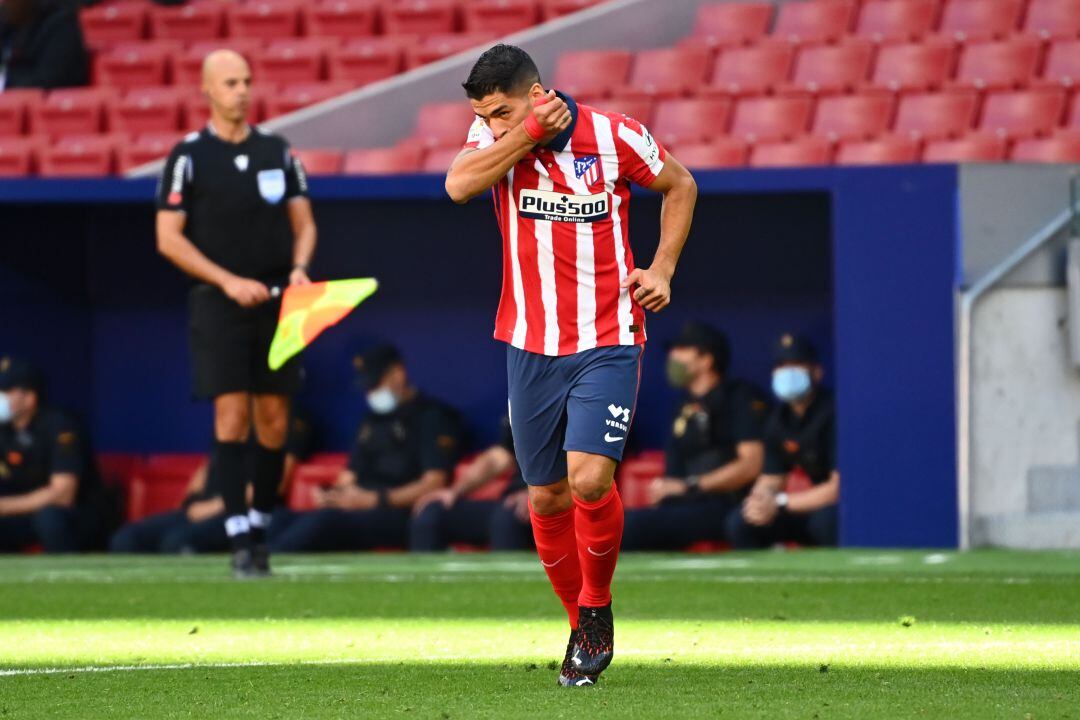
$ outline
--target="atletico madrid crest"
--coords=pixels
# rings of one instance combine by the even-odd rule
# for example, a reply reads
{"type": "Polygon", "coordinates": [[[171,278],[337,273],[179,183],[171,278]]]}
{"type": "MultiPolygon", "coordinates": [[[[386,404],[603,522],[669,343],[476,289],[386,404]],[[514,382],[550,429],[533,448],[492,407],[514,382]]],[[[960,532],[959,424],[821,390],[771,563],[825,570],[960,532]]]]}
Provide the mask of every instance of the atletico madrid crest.
{"type": "Polygon", "coordinates": [[[574,163],[576,178],[583,179],[587,186],[591,186],[597,182],[600,178],[600,166],[597,156],[588,156],[580,158],[575,158],[574,163]]]}

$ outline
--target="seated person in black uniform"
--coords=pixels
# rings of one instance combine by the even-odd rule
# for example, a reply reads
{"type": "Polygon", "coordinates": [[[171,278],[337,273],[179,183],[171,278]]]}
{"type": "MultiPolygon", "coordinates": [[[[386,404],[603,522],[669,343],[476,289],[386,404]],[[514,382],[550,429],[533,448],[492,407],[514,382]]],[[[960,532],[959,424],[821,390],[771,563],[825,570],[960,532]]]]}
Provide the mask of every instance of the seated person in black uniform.
{"type": "Polygon", "coordinates": [[[670,348],[667,369],[670,384],[683,390],[683,396],[676,405],[670,433],[665,450],[665,477],[654,480],[649,493],[655,507],[627,511],[622,546],[624,550],[662,549],[671,550],[682,549],[696,541],[725,541],[725,520],[730,510],[740,504],[747,488],[760,475],[763,459],[763,424],[768,408],[759,391],[750,384],[725,378],[731,353],[726,336],[718,330],[702,324],[689,323],[670,348]]]}
{"type": "Polygon", "coordinates": [[[460,479],[451,487],[429,493],[416,503],[412,522],[410,548],[414,551],[442,551],[455,542],[489,546],[492,551],[529,549],[532,545],[532,534],[529,516],[527,486],[516,465],[509,418],[502,418],[499,443],[488,448],[463,470],[460,479]],[[512,471],[512,477],[498,500],[472,500],[466,496],[512,471]]]}
{"type": "MultiPolygon", "coordinates": [[[[220,492],[207,486],[208,466],[204,464],[194,472],[180,507],[176,510],[152,515],[125,525],[110,540],[110,551],[118,553],[197,553],[226,552],[230,547],[224,524],[225,508],[220,492]]],[[[310,454],[312,434],[309,418],[299,407],[293,406],[286,446],[285,469],[279,491],[282,502],[287,498],[292,476],[298,463],[310,454]]],[[[249,485],[248,490],[249,502],[253,487],[249,485]]]]}
{"type": "Polygon", "coordinates": [[[367,380],[370,413],[361,425],[347,465],[333,487],[317,492],[316,501],[322,510],[276,516],[270,532],[270,545],[273,552],[337,551],[407,546],[409,535],[409,522],[413,505],[421,497],[448,485],[459,453],[461,424],[456,411],[424,394],[411,385],[402,357],[394,347],[382,346],[367,353],[357,365],[367,380]]]}
{"type": "Polygon", "coordinates": [[[772,389],[782,404],[774,408],[766,424],[766,451],[764,473],[756,483],[742,507],[730,513],[728,523],[731,541],[736,548],[763,548],[780,542],[791,541],[809,545],[833,546],[837,544],[837,506],[839,498],[840,477],[837,467],[834,395],[820,386],[824,372],[818,362],[816,348],[808,341],[786,333],[777,343],[772,389]],[[784,491],[788,475],[800,469],[812,485],[808,489],[784,491]]]}
{"type": "Polygon", "coordinates": [[[75,552],[92,548],[100,542],[105,510],[97,474],[81,431],[71,418],[43,403],[43,379],[38,369],[23,359],[0,357],[0,551],[11,552],[39,544],[47,552],[75,552]]]}
{"type": "Polygon", "coordinates": [[[37,88],[48,89],[86,85],[89,78],[89,58],[80,24],[76,3],[66,0],[5,0],[0,6],[0,92],[9,88],[37,88]]]}

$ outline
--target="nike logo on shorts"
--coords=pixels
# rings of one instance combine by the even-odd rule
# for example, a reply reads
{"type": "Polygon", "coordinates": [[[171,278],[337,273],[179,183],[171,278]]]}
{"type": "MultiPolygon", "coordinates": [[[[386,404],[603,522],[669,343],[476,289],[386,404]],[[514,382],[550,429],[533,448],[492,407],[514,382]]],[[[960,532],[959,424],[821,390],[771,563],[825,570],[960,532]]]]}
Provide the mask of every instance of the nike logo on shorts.
{"type": "Polygon", "coordinates": [[[626,436],[611,436],[610,433],[605,433],[604,440],[609,443],[617,442],[623,440],[626,436]]]}

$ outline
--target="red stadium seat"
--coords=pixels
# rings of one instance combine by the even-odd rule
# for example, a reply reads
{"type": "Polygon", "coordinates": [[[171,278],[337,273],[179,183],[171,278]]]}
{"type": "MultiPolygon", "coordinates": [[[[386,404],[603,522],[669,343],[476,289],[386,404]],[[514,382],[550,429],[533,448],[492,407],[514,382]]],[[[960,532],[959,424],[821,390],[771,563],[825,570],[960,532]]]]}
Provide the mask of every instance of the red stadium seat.
{"type": "Polygon", "coordinates": [[[894,100],[891,96],[882,94],[868,95],[840,96],[823,98],[818,101],[811,132],[835,142],[841,141],[869,139],[884,133],[890,125],[894,107],[894,100]]]}
{"type": "Polygon", "coordinates": [[[64,135],[93,133],[101,131],[106,101],[116,100],[117,92],[114,88],[74,88],[50,91],[42,104],[30,109],[31,127],[32,132],[56,137],[64,135]]]}
{"type": "Polygon", "coordinates": [[[323,0],[323,1],[304,6],[302,10],[304,23],[308,35],[320,37],[336,37],[344,40],[375,35],[379,5],[373,0],[323,0]]]}
{"type": "Polygon", "coordinates": [[[420,170],[425,173],[440,174],[445,174],[460,151],[454,148],[432,148],[426,153],[420,170]]]}
{"type": "Polygon", "coordinates": [[[870,86],[896,92],[924,91],[938,89],[945,83],[951,72],[954,54],[952,44],[927,42],[920,44],[896,45],[885,45],[880,48],[870,82],[870,86]]]}
{"type": "Polygon", "coordinates": [[[39,151],[45,146],[40,138],[12,137],[0,137],[0,177],[5,178],[26,177],[34,172],[39,151]]]}
{"type": "Polygon", "coordinates": [[[1004,138],[994,135],[983,133],[971,133],[963,137],[952,140],[939,140],[927,143],[923,153],[923,161],[927,163],[995,162],[1005,160],[1007,143],[1004,138]]]}
{"type": "Polygon", "coordinates": [[[773,16],[773,2],[720,2],[698,7],[695,23],[690,41],[696,44],[701,43],[709,47],[733,47],[755,43],[766,36],[773,16]]]}
{"type": "Polygon", "coordinates": [[[224,26],[223,5],[210,2],[195,2],[188,4],[168,7],[150,6],[150,20],[151,36],[155,38],[177,40],[188,42],[198,42],[221,36],[224,26]]]}
{"type": "Polygon", "coordinates": [[[970,87],[980,90],[1008,89],[1025,86],[1034,77],[1041,50],[1039,41],[1032,38],[1018,37],[1007,41],[983,43],[973,43],[966,46],[961,55],[955,81],[951,85],[955,87],[970,87]]]}
{"type": "Polygon", "coordinates": [[[863,5],[855,27],[854,34],[871,40],[878,43],[887,42],[905,42],[919,40],[929,33],[934,27],[938,12],[938,0],[873,0],[863,5]]]}
{"type": "Polygon", "coordinates": [[[1019,162],[1052,163],[1080,163],[1080,132],[1062,132],[1048,138],[1022,140],[1016,143],[1010,155],[1010,159],[1019,162]]]}
{"type": "Polygon", "coordinates": [[[324,78],[325,57],[337,43],[333,39],[323,38],[308,38],[271,41],[264,50],[253,58],[252,69],[255,76],[265,78],[272,78],[275,83],[281,84],[312,83],[324,78]]]}
{"type": "Polygon", "coordinates": [[[598,97],[606,97],[615,89],[624,85],[628,78],[632,61],[632,53],[622,50],[586,50],[561,54],[557,60],[554,75],[553,86],[575,98],[579,96],[598,97]]]}
{"type": "Polygon", "coordinates": [[[118,172],[125,173],[130,171],[137,167],[165,157],[182,137],[179,133],[143,133],[132,143],[123,144],[119,149],[117,156],[118,172]]]}
{"type": "Polygon", "coordinates": [[[290,38],[299,35],[299,4],[259,1],[226,6],[226,13],[228,34],[233,37],[257,38],[265,40],[290,38]]]}
{"type": "Polygon", "coordinates": [[[545,21],[550,20],[584,10],[606,1],[607,0],[541,0],[541,13],[545,21]]]}
{"type": "Polygon", "coordinates": [[[782,87],[781,91],[785,93],[797,93],[824,94],[848,91],[865,82],[868,76],[873,56],[874,46],[868,41],[860,40],[834,46],[803,47],[798,54],[792,76],[792,82],[782,87]]]}
{"type": "Polygon", "coordinates": [[[346,43],[342,49],[332,52],[329,57],[328,78],[335,81],[346,80],[362,85],[392,77],[402,70],[405,42],[398,38],[371,38],[357,40],[346,43]]]}
{"type": "Polygon", "coordinates": [[[693,94],[704,82],[709,63],[709,52],[702,48],[663,48],[642,51],[636,54],[627,86],[618,93],[624,95],[641,95],[660,99],[693,94]]]}
{"type": "Polygon", "coordinates": [[[816,43],[835,42],[847,33],[852,21],[853,13],[853,4],[844,0],[810,0],[806,2],[788,2],[780,5],[772,33],[774,37],[795,43],[816,43]]]}
{"type": "Polygon", "coordinates": [[[464,144],[470,127],[476,117],[474,112],[468,103],[463,100],[443,103],[430,104],[422,107],[418,115],[416,128],[413,134],[413,140],[428,149],[447,148],[459,150],[464,144]]]}
{"type": "Polygon", "coordinates": [[[536,24],[539,18],[539,10],[536,0],[472,0],[463,6],[465,32],[477,32],[492,33],[496,35],[507,35],[530,27],[536,24]]]}
{"type": "Polygon", "coordinates": [[[745,166],[747,154],[747,144],[738,139],[720,136],[711,143],[679,146],[676,151],[672,153],[686,167],[696,169],[708,169],[745,166]]]}
{"type": "Polygon", "coordinates": [[[868,165],[891,164],[906,164],[918,162],[919,158],[919,142],[911,138],[902,136],[889,136],[870,141],[850,141],[842,143],[839,147],[834,162],[839,165],[868,165]]]}
{"type": "Polygon", "coordinates": [[[1017,27],[1024,0],[950,0],[945,4],[939,30],[943,33],[960,42],[964,42],[1002,38],[1012,33],[1017,27]]]}
{"type": "Polygon", "coordinates": [[[1075,93],[1072,98],[1067,114],[1065,125],[1069,128],[1074,129],[1080,129],[1080,93],[1075,93]]]}
{"type": "Polygon", "coordinates": [[[615,480],[625,508],[631,509],[649,506],[649,487],[653,480],[663,476],[665,472],[665,463],[663,451],[646,451],[639,454],[627,457],[617,468],[615,480]]]}
{"type": "Polygon", "coordinates": [[[108,488],[117,488],[126,493],[142,461],[141,455],[126,453],[96,453],[95,461],[103,485],[108,488]]]}
{"type": "Polygon", "coordinates": [[[178,454],[151,456],[137,468],[135,475],[132,479],[128,498],[127,519],[131,521],[140,519],[148,515],[177,509],[182,501],[193,474],[207,462],[205,456],[178,454]]]}
{"type": "Polygon", "coordinates": [[[168,81],[168,74],[172,57],[179,53],[180,47],[175,41],[157,41],[143,43],[119,45],[110,50],[98,55],[95,60],[97,84],[124,89],[138,87],[162,85],[168,81]]]}
{"type": "MultiPolygon", "coordinates": [[[[191,44],[186,51],[176,55],[173,62],[173,84],[178,85],[197,87],[201,86],[203,61],[208,54],[219,49],[230,49],[245,57],[251,64],[256,55],[262,50],[263,44],[261,40],[249,38],[229,38],[218,40],[208,40],[191,44]]],[[[252,78],[256,84],[260,83],[261,78],[256,77],[252,78]]]]}
{"type": "Polygon", "coordinates": [[[305,83],[289,85],[265,102],[265,118],[271,118],[293,112],[307,106],[324,101],[351,91],[354,87],[352,83],[339,81],[320,83],[305,83]]]}
{"type": "Polygon", "coordinates": [[[1033,0],[1029,6],[1023,27],[1024,32],[1035,35],[1045,40],[1050,39],[1068,39],[1080,37],[1080,0],[1033,0]]]}
{"type": "Polygon", "coordinates": [[[44,94],[43,90],[27,88],[13,88],[0,93],[0,137],[22,135],[28,130],[30,109],[39,105],[43,102],[44,94]]]}
{"type": "Polygon", "coordinates": [[[830,163],[831,150],[830,145],[825,139],[814,137],[805,137],[790,142],[766,143],[755,145],[751,151],[749,165],[753,167],[773,167],[826,165],[830,163]]]}
{"type": "Polygon", "coordinates": [[[120,101],[110,104],[107,109],[109,131],[133,134],[178,131],[182,126],[181,113],[185,91],[179,88],[163,87],[133,90],[125,95],[120,101]]]}
{"type": "Polygon", "coordinates": [[[650,129],[655,138],[664,146],[672,145],[704,143],[726,128],[733,103],[729,99],[719,97],[698,99],[679,99],[662,101],[657,104],[650,129]]]}
{"type": "Polygon", "coordinates": [[[807,97],[786,97],[782,98],[753,98],[739,100],[735,107],[730,134],[744,138],[749,142],[769,142],[790,139],[801,135],[808,126],[813,103],[812,99],[807,97]]]}
{"type": "Polygon", "coordinates": [[[473,48],[490,45],[496,36],[489,33],[451,33],[447,34],[431,35],[422,39],[419,43],[407,48],[405,54],[406,70],[425,65],[473,48]]]}
{"type": "Polygon", "coordinates": [[[96,177],[110,174],[114,171],[116,150],[124,143],[124,138],[106,135],[70,135],[62,138],[56,143],[46,148],[41,152],[39,174],[44,177],[96,177]]]}
{"type": "Polygon", "coordinates": [[[916,139],[935,140],[963,135],[972,127],[977,106],[978,96],[972,92],[947,92],[902,96],[893,128],[895,132],[906,134],[916,139]]]}
{"type": "Polygon", "coordinates": [[[393,147],[364,149],[350,151],[346,154],[343,170],[344,174],[363,175],[380,175],[418,172],[425,151],[418,143],[406,142],[393,147]]]}
{"type": "Polygon", "coordinates": [[[1080,81],[1080,40],[1058,41],[1051,45],[1047,55],[1041,79],[1037,85],[1044,86],[1054,85],[1073,89],[1080,81]]]}
{"type": "Polygon", "coordinates": [[[308,175],[336,175],[340,173],[343,167],[344,155],[342,151],[334,149],[313,149],[294,150],[294,154],[301,162],[308,175]]]}
{"type": "Polygon", "coordinates": [[[615,96],[607,99],[599,98],[594,103],[591,99],[583,98],[579,101],[584,104],[593,106],[604,111],[621,113],[636,120],[640,123],[647,125],[651,125],[656,102],[653,98],[642,96],[615,96]]]}
{"type": "Polygon", "coordinates": [[[454,0],[394,0],[383,6],[383,21],[385,33],[391,35],[414,35],[423,36],[437,34],[454,33],[457,29],[458,3],[454,0]]]}
{"type": "Polygon", "coordinates": [[[788,80],[795,55],[795,47],[788,43],[764,42],[751,47],[727,49],[721,52],[715,63],[710,84],[701,91],[707,95],[719,94],[740,97],[764,94],[788,80]]]}
{"type": "Polygon", "coordinates": [[[119,43],[139,41],[144,38],[146,26],[146,6],[139,3],[111,3],[81,10],[80,21],[85,41],[89,47],[96,49],[105,48],[119,43]]]}
{"type": "Polygon", "coordinates": [[[985,100],[979,128],[984,131],[992,132],[1011,138],[1020,138],[1048,134],[1058,125],[1065,107],[1065,97],[1062,91],[1054,89],[993,93],[989,94],[985,100]]]}

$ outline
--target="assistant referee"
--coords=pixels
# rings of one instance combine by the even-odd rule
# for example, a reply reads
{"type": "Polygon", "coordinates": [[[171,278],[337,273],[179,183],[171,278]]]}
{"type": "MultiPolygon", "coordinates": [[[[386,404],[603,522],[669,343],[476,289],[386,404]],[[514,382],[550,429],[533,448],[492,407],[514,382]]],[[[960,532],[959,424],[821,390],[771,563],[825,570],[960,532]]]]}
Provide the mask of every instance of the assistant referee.
{"type": "Polygon", "coordinates": [[[190,346],[195,397],[214,400],[214,446],[208,486],[220,490],[226,506],[226,530],[231,542],[233,574],[240,579],[270,574],[266,535],[283,468],[290,398],[300,387],[302,370],[296,358],[275,372],[268,369],[267,357],[281,305],[274,288],[309,283],[308,267],[316,245],[316,231],[303,168],[283,138],[260,131],[245,122],[251,98],[251,73],[247,62],[235,52],[219,49],[204,60],[202,89],[210,105],[210,119],[206,127],[185,137],[169,154],[158,189],[156,226],[158,251],[197,282],[189,294],[190,346]],[[253,490],[250,509],[244,492],[250,480],[253,490]],[[253,427],[257,443],[246,443],[253,427]]]}

